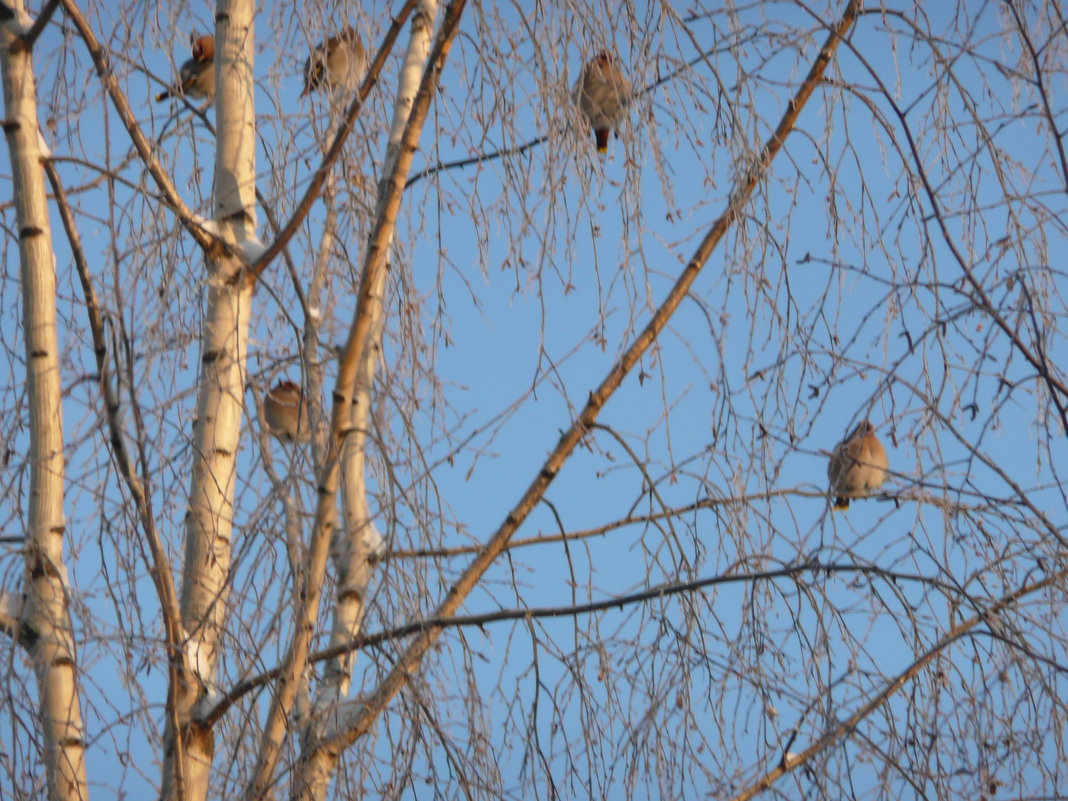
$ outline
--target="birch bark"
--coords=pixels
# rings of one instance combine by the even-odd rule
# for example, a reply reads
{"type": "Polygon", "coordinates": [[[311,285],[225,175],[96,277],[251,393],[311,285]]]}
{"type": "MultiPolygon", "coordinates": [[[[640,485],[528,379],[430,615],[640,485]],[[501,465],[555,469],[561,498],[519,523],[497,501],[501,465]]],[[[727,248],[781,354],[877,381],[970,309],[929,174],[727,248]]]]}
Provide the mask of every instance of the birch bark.
{"type": "Polygon", "coordinates": [[[65,464],[57,331],[55,258],[52,241],[41,160],[48,157],[37,119],[36,91],[31,54],[23,42],[20,21],[26,19],[21,0],[16,0],[14,18],[0,25],[0,66],[3,72],[4,112],[3,124],[11,159],[18,232],[30,441],[30,489],[26,513],[24,603],[21,610],[20,641],[26,645],[36,674],[39,716],[49,797],[58,800],[87,799],[84,731],[77,678],[77,660],[68,600],[70,592],[63,552],[65,532],[64,501],[65,464]]]}
{"type": "MultiPolygon", "coordinates": [[[[333,554],[338,590],[330,646],[338,646],[350,641],[359,633],[366,593],[376,560],[384,544],[383,538],[372,518],[366,480],[366,451],[371,422],[372,391],[376,369],[381,357],[381,344],[384,322],[384,299],[389,257],[394,235],[395,220],[386,235],[386,267],[375,273],[369,296],[370,333],[367,344],[359,355],[350,412],[349,429],[342,450],[342,500],[343,524],[336,540],[333,554]]],[[[425,66],[437,10],[437,0],[422,0],[413,20],[411,37],[400,76],[386,156],[384,172],[388,174],[397,162],[401,140],[425,66]]],[[[323,708],[347,695],[355,657],[351,652],[327,661],[316,705],[323,708]]]]}
{"type": "MultiPolygon", "coordinates": [[[[165,740],[166,758],[162,797],[199,801],[207,797],[214,746],[211,728],[197,720],[197,705],[211,694],[227,612],[236,466],[243,406],[252,283],[242,276],[240,261],[218,246],[208,251],[208,303],[203,332],[194,452],[186,522],[184,563],[180,604],[186,639],[184,673],[171,691],[175,696],[178,732],[169,725],[165,740]]],[[[214,224],[224,242],[236,244],[251,240],[256,234],[255,178],[255,123],[253,98],[254,0],[219,0],[216,13],[216,142],[214,224]]]]}
{"type": "MultiPolygon", "coordinates": [[[[384,540],[372,517],[366,477],[366,451],[371,422],[372,391],[376,369],[381,357],[381,343],[384,321],[384,298],[390,250],[395,230],[395,217],[384,216],[388,183],[381,185],[375,218],[381,229],[381,269],[373,269],[365,263],[364,280],[370,283],[365,313],[370,322],[366,343],[358,354],[347,424],[340,457],[341,477],[342,523],[335,535],[332,556],[337,582],[337,593],[329,647],[344,645],[359,634],[364,614],[367,592],[384,540]]],[[[343,701],[349,690],[356,656],[351,650],[327,661],[302,738],[306,758],[301,761],[293,796],[304,799],[324,799],[337,762],[337,753],[317,748],[325,732],[335,730],[348,713],[343,701]]],[[[412,30],[400,75],[383,172],[386,177],[392,175],[398,164],[401,142],[425,67],[438,6],[436,0],[421,0],[412,20],[412,30]]]]}

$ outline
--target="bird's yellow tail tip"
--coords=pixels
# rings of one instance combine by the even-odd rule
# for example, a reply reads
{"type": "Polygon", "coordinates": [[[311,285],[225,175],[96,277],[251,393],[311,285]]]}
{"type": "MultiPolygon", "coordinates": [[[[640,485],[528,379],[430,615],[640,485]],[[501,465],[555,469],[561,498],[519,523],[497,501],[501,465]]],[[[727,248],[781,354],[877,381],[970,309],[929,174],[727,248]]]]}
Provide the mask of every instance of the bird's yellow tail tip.
{"type": "Polygon", "coordinates": [[[847,498],[837,497],[833,509],[843,511],[848,509],[851,501],[847,498]]]}

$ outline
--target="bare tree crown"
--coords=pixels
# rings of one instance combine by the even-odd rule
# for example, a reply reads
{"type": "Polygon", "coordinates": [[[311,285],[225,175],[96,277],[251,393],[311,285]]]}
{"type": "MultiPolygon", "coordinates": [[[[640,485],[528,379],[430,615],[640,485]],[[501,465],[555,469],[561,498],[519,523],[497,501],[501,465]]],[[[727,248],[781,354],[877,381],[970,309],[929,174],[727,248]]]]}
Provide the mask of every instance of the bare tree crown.
{"type": "Polygon", "coordinates": [[[507,4],[398,0],[386,4],[124,3],[0,0],[5,139],[3,338],[11,379],[0,390],[0,659],[0,798],[683,798],[705,797],[1054,798],[1064,789],[1068,360],[1066,312],[1068,27],[1057,3],[882,4],[577,2],[507,4]]]}

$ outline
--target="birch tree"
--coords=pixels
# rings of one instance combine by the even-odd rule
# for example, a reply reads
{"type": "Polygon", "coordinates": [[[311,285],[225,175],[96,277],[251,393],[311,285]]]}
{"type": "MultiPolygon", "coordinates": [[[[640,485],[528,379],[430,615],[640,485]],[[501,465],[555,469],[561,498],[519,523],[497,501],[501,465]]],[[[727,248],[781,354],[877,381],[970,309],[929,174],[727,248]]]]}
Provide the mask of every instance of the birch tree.
{"type": "Polygon", "coordinates": [[[5,692],[0,719],[0,797],[321,798],[824,797],[1055,797],[1064,785],[1065,435],[1068,424],[1063,270],[1068,164],[1063,142],[1068,30],[1055,3],[977,3],[952,9],[921,3],[720,4],[451,2],[123,4],[1,1],[0,37],[7,153],[3,340],[12,378],[0,391],[0,624],[5,692]],[[838,442],[870,426],[889,456],[885,479],[836,511],[829,481],[846,469],[838,442]],[[358,82],[330,79],[302,94],[309,53],[350,28],[367,51],[358,82]],[[595,64],[619,66],[625,103],[606,144],[583,101],[584,74],[595,64]],[[214,90],[153,100],[198,61],[211,34],[214,90]],[[290,381],[301,421],[288,436],[266,424],[272,389],[290,381]]]}
{"type": "Polygon", "coordinates": [[[49,155],[38,124],[31,44],[40,31],[19,3],[0,12],[0,65],[3,75],[5,117],[4,126],[10,157],[22,302],[21,311],[29,437],[27,457],[29,480],[22,547],[24,565],[20,594],[4,594],[2,607],[7,633],[25,649],[36,679],[36,715],[49,796],[56,799],[87,799],[85,740],[77,675],[78,661],[69,608],[68,573],[64,556],[65,518],[64,512],[65,474],[57,315],[56,267],[41,164],[49,155]]]}

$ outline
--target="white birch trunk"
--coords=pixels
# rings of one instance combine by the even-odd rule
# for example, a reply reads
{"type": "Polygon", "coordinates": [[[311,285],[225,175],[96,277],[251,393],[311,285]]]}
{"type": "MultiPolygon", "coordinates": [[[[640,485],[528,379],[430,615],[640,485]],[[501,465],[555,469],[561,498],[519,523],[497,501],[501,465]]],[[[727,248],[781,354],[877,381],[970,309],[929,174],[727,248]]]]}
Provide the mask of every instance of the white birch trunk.
{"type": "MultiPolygon", "coordinates": [[[[387,269],[378,272],[371,293],[371,331],[368,346],[359,357],[349,422],[351,428],[342,449],[342,524],[333,554],[337,579],[338,595],[330,646],[344,645],[359,633],[366,593],[376,559],[385,543],[371,516],[366,479],[366,446],[371,424],[371,406],[374,377],[381,355],[381,341],[384,323],[384,294],[388,273],[387,269]]],[[[397,159],[400,143],[426,63],[437,6],[436,0],[423,0],[413,19],[412,34],[401,71],[385,162],[384,174],[390,173],[397,159]]],[[[327,661],[317,703],[321,708],[347,695],[355,656],[350,653],[327,661]]],[[[387,241],[387,252],[391,248],[394,233],[391,229],[387,241]]]]}
{"type": "Polygon", "coordinates": [[[26,355],[30,444],[30,487],[25,538],[25,602],[21,610],[20,639],[27,647],[36,675],[42,754],[50,799],[87,800],[84,730],[80,706],[74,642],[68,602],[69,590],[63,555],[65,528],[64,509],[64,445],[56,318],[56,285],[55,264],[41,161],[41,139],[36,112],[36,92],[30,52],[19,47],[18,22],[26,17],[20,0],[15,4],[15,19],[0,26],[0,43],[4,98],[4,128],[11,158],[18,230],[23,306],[23,327],[26,355]]]}
{"type": "MultiPolygon", "coordinates": [[[[208,306],[203,333],[193,465],[185,533],[186,542],[181,599],[182,622],[187,636],[185,674],[171,691],[176,697],[179,734],[168,727],[162,798],[203,801],[208,792],[213,749],[212,730],[196,721],[197,705],[210,690],[214,678],[228,605],[227,580],[230,566],[233,502],[246,370],[246,355],[252,284],[239,275],[240,263],[220,251],[208,254],[208,306]]],[[[217,123],[214,218],[220,235],[228,242],[251,240],[256,232],[255,183],[255,123],[253,102],[254,0],[219,0],[216,16],[216,115],[217,123]]]]}
{"type": "MultiPolygon", "coordinates": [[[[366,449],[371,420],[371,399],[375,373],[380,357],[384,315],[384,297],[388,268],[375,271],[368,309],[370,332],[365,349],[359,355],[348,421],[349,429],[342,446],[341,460],[342,524],[335,536],[332,553],[338,590],[329,646],[343,645],[359,634],[365,608],[367,590],[384,541],[371,516],[366,479],[366,449]]],[[[343,697],[348,693],[356,655],[350,652],[328,660],[303,737],[303,750],[307,757],[300,762],[292,796],[307,800],[325,798],[339,753],[316,747],[325,733],[335,731],[339,721],[330,718],[341,712],[343,697]]],[[[400,154],[400,144],[425,67],[438,6],[436,0],[422,0],[412,20],[412,33],[401,70],[383,173],[390,177],[400,154]]],[[[394,234],[395,215],[384,238],[387,261],[394,234]]],[[[382,183],[375,220],[381,220],[387,186],[382,183]]]]}

